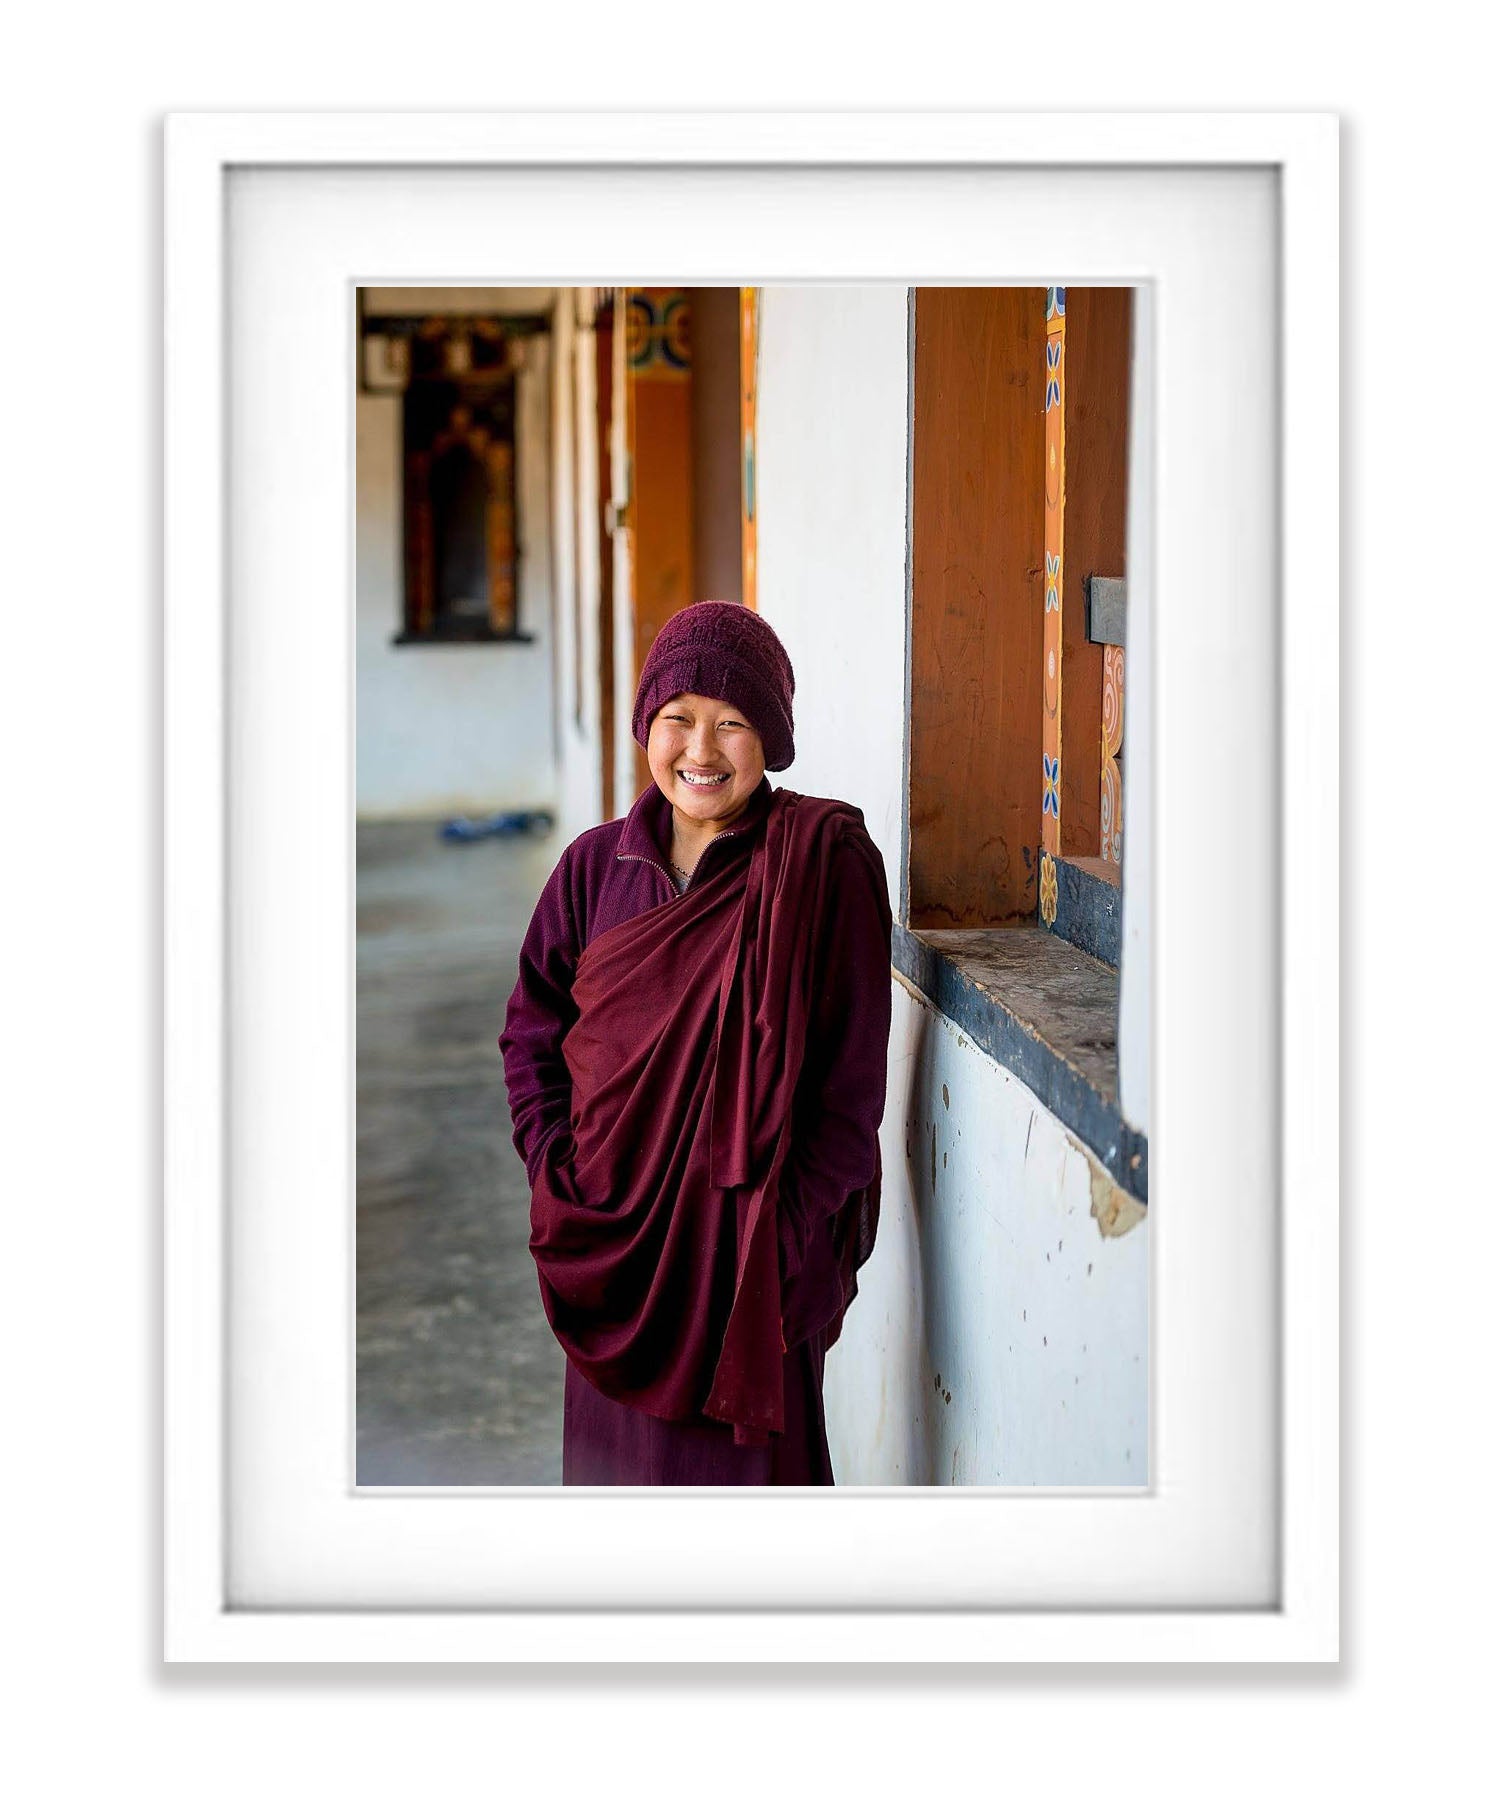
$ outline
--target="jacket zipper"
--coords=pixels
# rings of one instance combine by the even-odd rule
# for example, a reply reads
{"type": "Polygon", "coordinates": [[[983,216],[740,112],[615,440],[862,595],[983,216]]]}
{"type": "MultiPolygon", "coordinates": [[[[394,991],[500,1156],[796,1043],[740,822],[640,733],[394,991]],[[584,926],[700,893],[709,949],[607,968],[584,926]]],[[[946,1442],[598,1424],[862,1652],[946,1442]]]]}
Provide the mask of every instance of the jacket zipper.
{"type": "Polygon", "coordinates": [[[617,853],[617,860],[632,860],[639,861],[651,867],[655,868],[667,878],[672,889],[674,898],[680,898],[686,890],[685,888],[679,892],[668,871],[660,862],[654,859],[632,853],[617,853]]]}
{"type": "Polygon", "coordinates": [[[687,883],[682,890],[678,890],[669,872],[658,860],[633,853],[617,853],[617,860],[636,860],[655,868],[664,875],[672,889],[674,898],[684,898],[696,876],[698,865],[713,843],[717,843],[720,839],[742,834],[746,827],[736,827],[717,834],[710,845],[702,852],[687,883]]]}

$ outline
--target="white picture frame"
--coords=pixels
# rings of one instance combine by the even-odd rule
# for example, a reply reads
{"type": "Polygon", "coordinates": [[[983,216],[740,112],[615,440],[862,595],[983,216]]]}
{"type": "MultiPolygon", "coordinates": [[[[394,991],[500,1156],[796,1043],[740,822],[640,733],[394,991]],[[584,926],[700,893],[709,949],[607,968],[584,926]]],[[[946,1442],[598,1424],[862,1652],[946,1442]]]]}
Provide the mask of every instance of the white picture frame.
{"type": "MultiPolygon", "coordinates": [[[[166,143],[165,1653],[169,1661],[847,1661],[1328,1662],[1339,1657],[1338,920],[1338,129],[1331,115],[251,114],[172,114],[166,143]],[[1145,1496],[842,1493],[821,1502],[785,1497],[597,1496],[522,1490],[355,1497],[293,1476],[245,1504],[255,1472],[233,1454],[236,1419],[297,1391],[304,1351],[325,1393],[348,1381],[329,1339],[278,1341],[254,1375],[229,1354],[231,1284],[244,1274],[235,1232],[273,1116],[246,1131],[245,1069],[231,1054],[235,984],[298,975],[255,930],[254,873],[232,854],[235,808],[268,811],[292,776],[234,699],[268,652],[237,549],[230,393],[230,187],[248,175],[390,170],[545,180],[574,199],[607,182],[685,184],[685,171],[771,182],[777,170],[938,190],[1010,170],[1041,191],[1094,171],[1163,178],[1202,169],[1263,172],[1276,188],[1280,351],[1279,488],[1268,528],[1279,531],[1280,665],[1266,703],[1280,730],[1280,970],[1266,1003],[1280,1049],[1279,1088],[1262,1124],[1279,1132],[1275,1305],[1242,1353],[1273,1358],[1280,1411],[1277,1468],[1256,1470],[1276,1499],[1269,1591],[1227,1578],[1241,1522],[1205,1509],[1178,1538],[1180,1581],[1164,1566],[1111,1581],[1152,1522],[1184,1498],[1167,1464],[1145,1496]],[[915,1508],[947,1505],[938,1536],[971,1562],[893,1565],[884,1531],[915,1543],[915,1508]],[[727,1532],[741,1548],[752,1598],[701,1606],[727,1532]],[[1073,1549],[1027,1570],[982,1568],[1018,1531],[1073,1549]],[[479,1562],[498,1537],[536,1548],[478,1579],[479,1562]],[[263,1541],[283,1555],[274,1578],[248,1580],[263,1541]],[[789,1584],[780,1594],[763,1574],[778,1548],[789,1584]],[[315,1565],[327,1573],[316,1592],[296,1580],[315,1565]]],[[[319,1283],[350,1213],[338,1181],[350,1171],[347,1110],[312,1124],[281,1121],[329,1200],[315,1257],[281,1246],[278,1292],[291,1308],[339,1305],[319,1283]]],[[[538,233],[508,240],[515,263],[482,246],[470,268],[408,268],[405,277],[499,283],[630,280],[615,242],[578,240],[571,254],[538,233]]],[[[1153,1210],[1189,1206],[1172,1168],[1190,1167],[1191,1093],[1170,1094],[1176,1141],[1158,1141],[1163,1068],[1153,1095],[1153,1210]]],[[[350,930],[349,883],[316,858],[307,904],[350,930]]],[[[1202,526],[1179,515],[1170,439],[1159,445],[1158,539],[1202,526]]],[[[674,278],[733,279],[711,237],[694,233],[674,278]]],[[[738,271],[744,279],[830,275],[791,249],[738,271]]],[[[288,716],[328,695],[316,649],[285,695],[288,716]]],[[[353,1057],[348,1010],[307,1021],[325,1052],[353,1057]]],[[[1059,209],[1057,255],[1029,277],[1089,275],[1073,254],[1059,209]]],[[[1155,314],[1162,366],[1174,341],[1170,283],[1155,314]]],[[[1184,1372],[1153,1324],[1153,1381],[1184,1372]]],[[[1158,757],[1154,812],[1166,817],[1176,773],[1158,757]]],[[[333,647],[346,625],[331,602],[314,635],[333,647]]],[[[327,478],[346,553],[350,512],[335,508],[348,457],[327,478]]],[[[1193,1227],[1224,1243],[1237,1221],[1205,1215],[1193,1227]]],[[[1170,1266],[1157,1262],[1153,1302],[1175,1295],[1170,1266]]],[[[1231,1468],[1233,1420],[1212,1453],[1231,1468]]],[[[1156,280],[1148,258],[1115,278],[1156,280]]],[[[392,279],[392,269],[364,267],[353,278],[392,279]]],[[[914,281],[956,271],[911,266],[914,281]]],[[[336,373],[352,395],[353,359],[336,373]]],[[[995,266],[976,252],[974,279],[995,266]]]]}

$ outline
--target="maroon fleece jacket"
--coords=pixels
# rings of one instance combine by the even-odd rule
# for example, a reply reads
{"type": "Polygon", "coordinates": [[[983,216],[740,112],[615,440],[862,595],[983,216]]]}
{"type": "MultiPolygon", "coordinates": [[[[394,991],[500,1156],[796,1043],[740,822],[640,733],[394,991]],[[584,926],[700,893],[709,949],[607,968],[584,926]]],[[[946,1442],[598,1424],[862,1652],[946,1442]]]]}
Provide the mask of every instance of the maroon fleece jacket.
{"type": "MultiPolygon", "coordinates": [[[[828,1322],[843,1301],[834,1255],[831,1221],[848,1196],[866,1186],[874,1175],[877,1134],[884,1108],[891,997],[890,938],[863,859],[851,849],[836,855],[833,898],[817,953],[817,991],[796,1103],[792,1144],[780,1198],[784,1331],[790,1346],[828,1322]]],[[[533,1181],[543,1151],[557,1131],[570,1129],[571,1084],[561,1045],[577,1014],[570,994],[578,956],[595,935],[678,896],[669,873],[671,806],[653,782],[624,817],[585,831],[567,847],[542,892],[521,948],[519,972],[500,1037],[515,1143],[533,1181]]],[[[764,821],[773,790],[765,779],[738,820],[714,838],[695,865],[694,882],[730,857],[748,856],[764,821]]]]}

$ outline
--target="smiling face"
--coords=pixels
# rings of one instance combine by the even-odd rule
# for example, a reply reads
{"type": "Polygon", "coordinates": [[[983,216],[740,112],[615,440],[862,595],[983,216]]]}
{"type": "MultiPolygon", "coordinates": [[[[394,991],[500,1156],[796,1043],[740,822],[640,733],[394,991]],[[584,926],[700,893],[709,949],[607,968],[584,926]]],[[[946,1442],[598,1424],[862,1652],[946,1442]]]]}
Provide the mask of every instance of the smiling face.
{"type": "Polygon", "coordinates": [[[663,705],[651,719],[646,750],[651,775],[683,820],[720,827],[739,815],[759,786],[766,769],[761,738],[741,711],[724,701],[683,693],[663,705]]]}

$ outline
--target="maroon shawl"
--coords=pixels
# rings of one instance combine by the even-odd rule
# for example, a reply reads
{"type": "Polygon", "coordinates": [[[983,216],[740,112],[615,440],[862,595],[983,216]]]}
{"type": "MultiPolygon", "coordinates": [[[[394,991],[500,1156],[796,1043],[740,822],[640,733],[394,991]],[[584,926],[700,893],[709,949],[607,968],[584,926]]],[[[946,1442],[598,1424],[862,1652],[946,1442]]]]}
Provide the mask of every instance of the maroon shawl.
{"type": "MultiPolygon", "coordinates": [[[[573,1084],[572,1127],[549,1142],[533,1184],[530,1241],[549,1323],[576,1367],[603,1393],[664,1419],[706,1416],[734,1424],[737,1443],[761,1443],[783,1427],[781,1294],[776,1209],[822,945],[831,859],[840,837],[866,849],[885,907],[883,871],[856,807],[778,789],[752,853],[658,907],[600,933],[579,958],[572,993],[579,1015],[562,1046],[573,1084]]],[[[873,1182],[847,1200],[836,1220],[846,1307],[874,1237],[880,1186],[878,1148],[873,1182]]],[[[843,1309],[829,1327],[827,1342],[837,1337],[843,1309]]]]}

